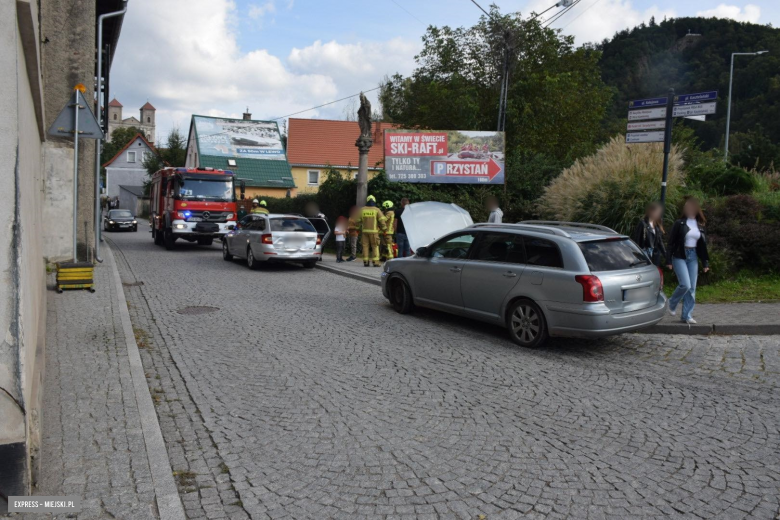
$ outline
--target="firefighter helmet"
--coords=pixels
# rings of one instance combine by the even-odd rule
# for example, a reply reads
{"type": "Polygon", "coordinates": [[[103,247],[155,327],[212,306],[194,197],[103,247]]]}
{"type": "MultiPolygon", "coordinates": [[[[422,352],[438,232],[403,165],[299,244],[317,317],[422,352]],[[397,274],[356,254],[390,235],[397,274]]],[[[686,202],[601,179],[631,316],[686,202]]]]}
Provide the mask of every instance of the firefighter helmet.
{"type": "Polygon", "coordinates": [[[368,202],[376,202],[376,198],[372,195],[369,195],[366,200],[368,202]]]}
{"type": "Polygon", "coordinates": [[[259,203],[258,199],[253,199],[252,202],[252,204],[259,204],[259,203]]]}
{"type": "Polygon", "coordinates": [[[383,202],[382,207],[385,209],[389,209],[393,207],[393,202],[388,200],[388,201],[383,202]]]}
{"type": "Polygon", "coordinates": [[[263,207],[267,207],[267,204],[265,200],[261,200],[259,203],[259,205],[263,207]]]}

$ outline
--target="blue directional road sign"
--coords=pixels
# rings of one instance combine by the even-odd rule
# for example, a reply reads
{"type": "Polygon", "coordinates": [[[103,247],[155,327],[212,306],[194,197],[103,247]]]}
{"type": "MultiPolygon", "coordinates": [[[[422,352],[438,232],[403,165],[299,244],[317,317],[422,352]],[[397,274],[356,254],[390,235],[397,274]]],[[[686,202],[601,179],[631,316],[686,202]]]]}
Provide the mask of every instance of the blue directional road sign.
{"type": "Polygon", "coordinates": [[[716,100],[718,95],[718,91],[710,91],[706,92],[680,95],[675,96],[674,103],[677,104],[685,104],[698,103],[708,101],[712,101],[716,100]]]}
{"type": "Polygon", "coordinates": [[[667,105],[668,97],[660,97],[658,98],[652,98],[639,100],[629,101],[629,109],[645,108],[652,107],[667,105]]]}

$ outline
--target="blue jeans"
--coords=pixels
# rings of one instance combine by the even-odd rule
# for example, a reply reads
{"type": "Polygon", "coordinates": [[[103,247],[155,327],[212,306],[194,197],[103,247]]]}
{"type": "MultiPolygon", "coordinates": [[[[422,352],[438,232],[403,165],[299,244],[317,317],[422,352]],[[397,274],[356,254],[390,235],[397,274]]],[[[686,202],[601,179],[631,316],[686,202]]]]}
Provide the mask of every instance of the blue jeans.
{"type": "Polygon", "coordinates": [[[396,242],[398,249],[398,257],[411,257],[411,252],[410,245],[406,233],[396,233],[396,242]]]}
{"type": "Polygon", "coordinates": [[[669,308],[674,311],[681,298],[683,303],[682,308],[681,319],[686,320],[691,318],[691,314],[695,305],[695,293],[698,275],[698,258],[695,249],[691,249],[685,248],[685,259],[673,258],[672,261],[673,268],[679,283],[669,300],[669,308]]]}

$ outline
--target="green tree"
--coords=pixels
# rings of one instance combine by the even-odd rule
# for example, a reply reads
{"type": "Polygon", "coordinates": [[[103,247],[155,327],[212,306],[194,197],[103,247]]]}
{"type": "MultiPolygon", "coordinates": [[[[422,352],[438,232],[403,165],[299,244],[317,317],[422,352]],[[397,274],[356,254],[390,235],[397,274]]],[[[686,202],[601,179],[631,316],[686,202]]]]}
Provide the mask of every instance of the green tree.
{"type": "Polygon", "coordinates": [[[173,128],[168,135],[165,147],[157,147],[157,154],[148,154],[143,164],[144,167],[150,176],[159,170],[167,166],[182,167],[185,165],[186,157],[186,142],[177,128],[173,128]]]}
{"type": "MultiPolygon", "coordinates": [[[[494,6],[490,16],[484,16],[471,28],[429,27],[423,38],[423,50],[416,56],[417,68],[408,78],[397,74],[384,80],[381,86],[380,99],[385,120],[398,123],[407,128],[489,130],[496,129],[505,53],[508,58],[510,71],[506,120],[507,196],[503,208],[508,220],[533,215],[533,205],[526,201],[538,198],[547,182],[575,159],[594,150],[602,137],[600,125],[613,92],[603,83],[598,63],[601,53],[590,48],[575,49],[573,38],[542,26],[538,19],[526,20],[518,13],[502,16],[494,6]]],[[[444,187],[438,192],[450,194],[451,200],[472,199],[481,200],[489,193],[499,194],[501,189],[458,185],[444,187]]]]}

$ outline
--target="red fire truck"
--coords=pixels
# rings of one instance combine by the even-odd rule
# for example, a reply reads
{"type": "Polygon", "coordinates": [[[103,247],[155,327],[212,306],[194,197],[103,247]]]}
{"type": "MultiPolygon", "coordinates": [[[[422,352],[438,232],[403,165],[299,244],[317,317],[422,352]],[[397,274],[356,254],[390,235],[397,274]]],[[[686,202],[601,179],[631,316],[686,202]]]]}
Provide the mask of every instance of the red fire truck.
{"type": "Polygon", "coordinates": [[[234,175],[232,171],[209,168],[166,168],[156,172],[152,177],[150,191],[152,235],[156,245],[164,245],[166,249],[172,249],[177,239],[182,239],[202,245],[211,245],[214,239],[223,237],[236,223],[236,199],[234,189],[234,175]]]}

